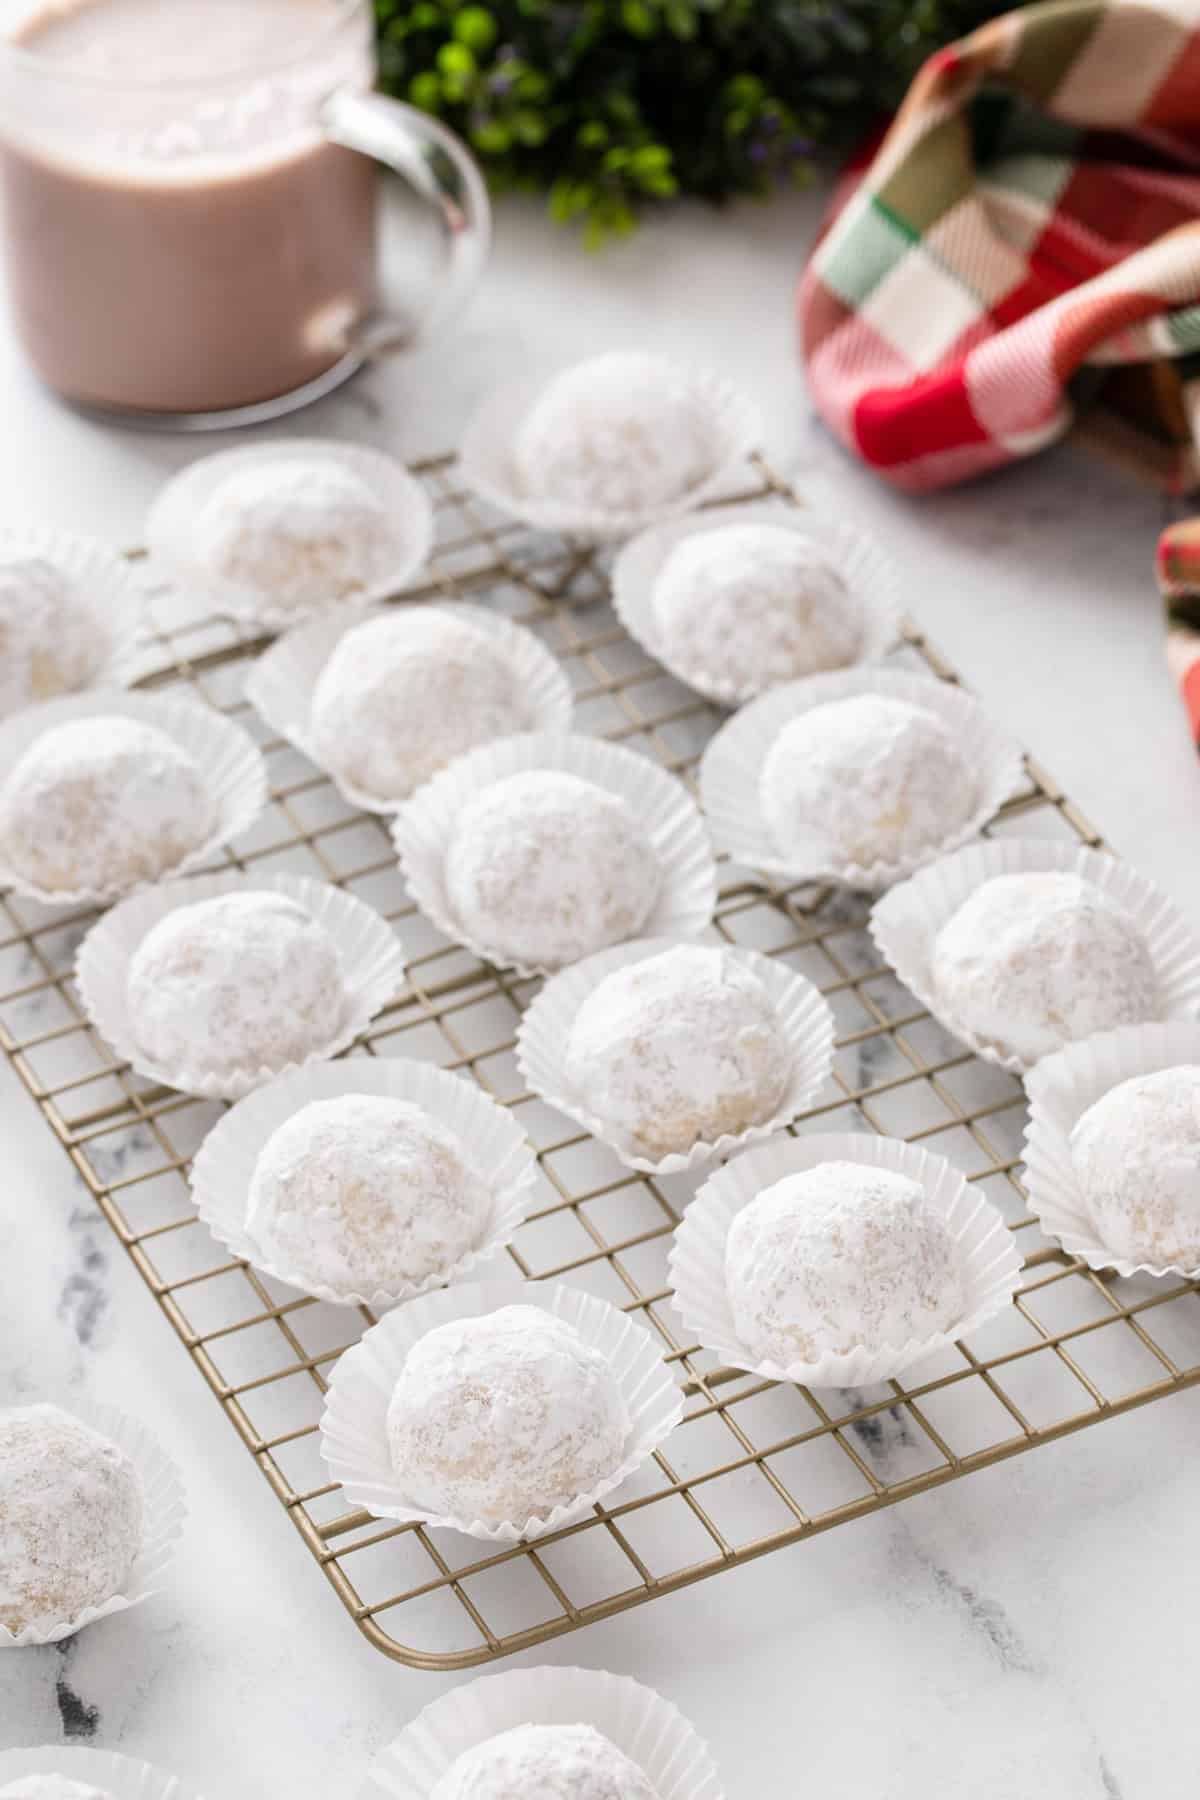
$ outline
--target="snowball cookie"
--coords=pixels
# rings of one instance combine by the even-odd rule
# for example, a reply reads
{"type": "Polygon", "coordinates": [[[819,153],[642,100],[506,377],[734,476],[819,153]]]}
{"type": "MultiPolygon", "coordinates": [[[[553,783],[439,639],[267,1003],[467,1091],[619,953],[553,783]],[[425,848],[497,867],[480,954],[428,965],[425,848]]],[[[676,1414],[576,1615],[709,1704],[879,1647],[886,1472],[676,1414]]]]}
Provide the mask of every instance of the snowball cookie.
{"type": "Polygon", "coordinates": [[[904,1345],[949,1330],[965,1313],[965,1292],[951,1235],[916,1181],[891,1171],[837,1160],[784,1178],[765,1190],[733,1219],[726,1245],[726,1281],[738,1337],[753,1357],[783,1365],[815,1362],[826,1354],[845,1354],[860,1345],[872,1350],[904,1345]]]}
{"type": "Polygon", "coordinates": [[[781,855],[812,855],[814,839],[826,847],[831,861],[869,866],[877,862],[893,863],[935,849],[963,827],[976,803],[977,787],[947,727],[928,708],[869,692],[820,705],[790,721],[778,735],[764,760],[760,780],[760,801],[764,817],[781,855]]]}
{"type": "Polygon", "coordinates": [[[528,770],[486,786],[462,811],[446,854],[445,885],[450,907],[466,932],[496,960],[556,968],[638,934],[654,907],[663,877],[657,857],[630,806],[620,796],[575,775],[553,770],[528,770]]]}
{"type": "Polygon", "coordinates": [[[490,1738],[459,1757],[435,1784],[429,1800],[657,1800],[656,1793],[642,1771],[606,1737],[589,1725],[537,1725],[525,1724],[490,1738]]]}
{"type": "Polygon", "coordinates": [[[767,991],[757,976],[722,948],[679,946],[608,974],[584,1001],[571,1028],[566,1057],[567,1080],[592,1114],[634,1137],[649,1156],[657,1158],[740,1132],[770,1117],[783,1099],[791,1077],[791,1054],[767,991]]]}
{"type": "Polygon", "coordinates": [[[1200,1268],[1200,1067],[1188,1065],[1130,1078],[1109,1091],[1083,1113],[1070,1135],[1071,1156],[1081,1189],[1100,1242],[1118,1258],[1152,1267],[1179,1266],[1189,1270],[1200,1268]]]}
{"type": "Polygon", "coordinates": [[[246,1229],[277,1268],[294,1272],[307,1282],[349,1295],[393,1291],[448,1270],[481,1242],[490,1219],[491,1193],[457,1136],[419,1106],[390,1097],[350,1094],[308,1104],[274,1131],[259,1154],[251,1179],[246,1229]]]}
{"type": "Polygon", "coordinates": [[[532,406],[517,435],[515,457],[518,474],[527,494],[596,512],[646,511],[680,499],[712,473],[714,460],[712,418],[689,372],[657,357],[639,352],[610,352],[578,364],[554,378],[532,406]]]}
{"type": "Polygon", "coordinates": [[[330,935],[296,901],[268,891],[226,894],[173,909],[150,930],[130,960],[126,998],[134,1035],[143,1054],[159,1067],[219,1075],[265,1068],[277,1071],[314,1053],[335,1034],[346,999],[340,959],[330,935]]]}
{"type": "Polygon", "coordinates": [[[577,1497],[611,1474],[621,1463],[631,1422],[611,1365],[570,1324],[534,1307],[518,1304],[478,1317],[450,1321],[429,1331],[409,1352],[388,1409],[387,1432],[393,1464],[408,1500],[436,1515],[521,1524],[577,1497]]]}
{"type": "Polygon", "coordinates": [[[85,688],[107,660],[112,646],[100,622],[70,577],[45,558],[0,555],[0,717],[55,696],[85,688]]]}
{"type": "Polygon", "coordinates": [[[76,1619],[84,1609],[101,1605],[121,1592],[142,1545],[143,1499],[141,1480],[133,1463],[115,1443],[54,1405],[37,1404],[0,1410],[0,1623],[15,1635],[29,1627],[42,1633],[76,1619]]]}
{"type": "Polygon", "coordinates": [[[127,890],[175,868],[206,841],[215,826],[215,809],[199,765],[162,730],[129,717],[77,718],[44,731],[20,757],[0,789],[0,853],[17,876],[46,892],[87,890],[106,893],[127,890]]]}
{"type": "Polygon", "coordinates": [[[681,540],[666,558],[652,591],[653,614],[667,656],[679,669],[702,680],[719,675],[746,691],[759,692],[781,682],[848,665],[859,655],[865,634],[862,610],[824,548],[795,530],[761,522],[729,525],[692,534],[681,540]]]}
{"type": "Polygon", "coordinates": [[[334,458],[281,459],[240,468],[220,481],[199,509],[194,528],[194,551],[203,568],[223,581],[255,590],[277,607],[298,609],[359,596],[384,577],[396,550],[395,534],[384,505],[365,480],[334,458]]]}
{"type": "Polygon", "coordinates": [[[434,608],[419,607],[387,614],[354,627],[341,639],[317,681],[311,708],[311,734],[318,759],[332,774],[379,800],[402,800],[456,756],[482,743],[525,730],[530,720],[512,668],[494,639],[478,626],[434,608]]]}
{"type": "Polygon", "coordinates": [[[1067,872],[1026,872],[995,877],[983,883],[942,927],[934,943],[930,968],[941,1006],[956,1025],[1028,1063],[1098,1031],[1156,1019],[1162,1013],[1158,982],[1147,945],[1134,921],[1094,883],[1067,872]]]}
{"type": "Polygon", "coordinates": [[[0,1800],[113,1800],[113,1796],[106,1790],[102,1790],[89,1783],[80,1782],[59,1773],[45,1773],[25,1776],[0,1788],[0,1800]]]}

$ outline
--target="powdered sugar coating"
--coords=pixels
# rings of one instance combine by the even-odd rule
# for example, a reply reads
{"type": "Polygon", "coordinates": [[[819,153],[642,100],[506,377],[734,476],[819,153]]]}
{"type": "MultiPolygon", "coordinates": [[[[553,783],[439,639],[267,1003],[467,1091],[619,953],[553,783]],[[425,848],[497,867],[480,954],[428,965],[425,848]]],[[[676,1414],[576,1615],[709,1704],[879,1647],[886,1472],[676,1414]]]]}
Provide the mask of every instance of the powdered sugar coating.
{"type": "Polygon", "coordinates": [[[450,1321],[429,1331],[410,1349],[387,1412],[387,1432],[392,1462],[409,1502],[444,1517],[522,1524],[576,1498],[619,1466],[632,1423],[609,1361],[565,1321],[534,1307],[516,1304],[482,1316],[450,1321]]]}
{"type": "Polygon", "coordinates": [[[48,729],[27,748],[0,789],[0,849],[10,867],[25,881],[47,892],[93,891],[101,894],[125,891],[177,867],[189,853],[201,846],[214,828],[215,808],[199,767],[190,755],[157,727],[121,716],[73,719],[48,729]]]}
{"type": "Polygon", "coordinates": [[[646,511],[680,499],[712,473],[714,456],[712,424],[702,395],[687,371],[647,353],[613,351],[585,361],[558,375],[533,404],[516,438],[515,459],[520,480],[529,494],[596,512],[646,511]]]}
{"type": "Polygon", "coordinates": [[[511,665],[494,639],[478,626],[433,607],[406,608],[362,623],[342,636],[318,680],[312,700],[311,727],[314,747],[322,764],[343,781],[380,800],[401,800],[458,755],[488,741],[524,730],[531,723],[511,665]]]}
{"type": "Polygon", "coordinates": [[[782,855],[812,855],[814,843],[822,847],[830,861],[868,867],[878,862],[894,863],[939,847],[964,825],[976,803],[976,784],[945,724],[927,708],[880,694],[864,693],[819,705],[791,720],[780,732],[764,760],[760,781],[760,800],[764,817],[782,855]]]}
{"type": "Polygon", "coordinates": [[[1147,945],[1136,923],[1094,883],[1069,872],[1012,873],[986,880],[942,926],[933,945],[930,970],[939,1001],[953,1023],[1027,1064],[1096,1032],[1159,1018],[1162,1004],[1159,983],[1147,945]]]}
{"type": "Polygon", "coordinates": [[[70,576],[45,557],[0,555],[0,718],[37,702],[86,687],[104,665],[113,646],[100,621],[70,576]]]}
{"type": "Polygon", "coordinates": [[[587,997],[575,1018],[566,1051],[567,1080],[592,1114],[634,1137],[645,1154],[656,1159],[743,1130],[772,1116],[791,1079],[791,1054],[767,991],[757,976],[723,949],[681,945],[608,974],[587,997]]]}
{"type": "Polygon", "coordinates": [[[160,1067],[226,1076],[242,1070],[280,1070],[311,1055],[335,1033],[346,1003],[341,961],[331,937],[298,902],[272,892],[251,892],[219,896],[173,909],[152,928],[131,958],[127,983],[128,1007],[134,1035],[143,1054],[160,1067]]]}
{"type": "Polygon", "coordinates": [[[28,1775],[0,1788],[0,1800],[113,1800],[113,1796],[106,1790],[102,1790],[88,1783],[82,1783],[58,1773],[28,1775]]]}
{"type": "Polygon", "coordinates": [[[550,1725],[525,1724],[497,1735],[461,1755],[435,1784],[429,1800],[657,1800],[656,1792],[644,1774],[613,1742],[588,1724],[550,1725]]]}
{"type": "Polygon", "coordinates": [[[728,1292],[738,1337],[754,1358],[786,1367],[863,1347],[873,1350],[904,1345],[949,1330],[965,1311],[965,1287],[950,1234],[916,1181],[892,1171],[835,1160],[775,1182],[734,1218],[727,1238],[725,1263],[728,1292]]]}
{"type": "Polygon", "coordinates": [[[384,577],[397,554],[396,536],[383,503],[363,478],[336,460],[316,456],[264,462],[236,469],[219,482],[200,507],[193,527],[193,552],[203,569],[223,581],[259,593],[275,607],[296,609],[352,599],[384,577]]]}
{"type": "Polygon", "coordinates": [[[30,1628],[42,1634],[76,1619],[86,1608],[100,1606],[121,1592],[142,1545],[143,1499],[141,1480],[133,1463],[116,1444],[56,1406],[37,1404],[0,1410],[0,1624],[15,1634],[30,1628]]]}
{"type": "Polygon", "coordinates": [[[594,783],[563,771],[529,770],[506,777],[483,789],[462,811],[445,858],[445,886],[450,905],[465,931],[496,960],[554,969],[636,935],[648,918],[661,890],[662,871],[654,851],[626,800],[594,783]]]}
{"type": "Polygon", "coordinates": [[[487,1228],[492,1194],[480,1173],[469,1164],[467,1147],[431,1114],[415,1104],[385,1096],[350,1094],[307,1104],[274,1131],[259,1154],[250,1185],[246,1228],[276,1268],[336,1292],[366,1296],[392,1292],[446,1271],[478,1245],[487,1228]]]}
{"type": "Polygon", "coordinates": [[[1070,1151],[1078,1179],[1100,1242],[1118,1258],[1153,1268],[1175,1266],[1190,1270],[1200,1267],[1200,1066],[1185,1065],[1131,1078],[1111,1089],[1084,1112],[1070,1135],[1070,1151]]]}
{"type": "Polygon", "coordinates": [[[726,525],[688,535],[673,547],[653,585],[652,608],[668,659],[685,674],[704,681],[719,675],[749,695],[788,680],[845,666],[861,652],[864,634],[863,610],[823,546],[799,532],[765,522],[726,525]]]}

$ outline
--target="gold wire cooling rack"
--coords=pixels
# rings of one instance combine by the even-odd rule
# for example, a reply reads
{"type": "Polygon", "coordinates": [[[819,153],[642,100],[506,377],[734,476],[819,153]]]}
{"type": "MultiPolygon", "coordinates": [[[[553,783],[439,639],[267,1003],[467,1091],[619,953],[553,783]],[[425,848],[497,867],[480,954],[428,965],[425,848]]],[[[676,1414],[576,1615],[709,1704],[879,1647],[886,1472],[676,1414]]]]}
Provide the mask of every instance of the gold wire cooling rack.
{"type": "MultiPolygon", "coordinates": [[[[515,1110],[539,1152],[539,1203],[510,1251],[522,1276],[563,1278],[642,1316],[657,1332],[686,1392],[686,1420],[645,1471],[586,1519],[531,1544],[482,1549],[476,1540],[351,1512],[323,1472],[316,1432],[329,1370],[372,1317],[303,1298],[221,1253],[189,1204],[187,1166],[220,1107],[147,1085],[116,1060],[82,1016],[70,971],[90,914],[66,918],[7,896],[0,952],[0,1041],[85,1184],[348,1612],[375,1647],[406,1664],[444,1670],[486,1663],[639,1604],[1200,1381],[1200,1319],[1195,1282],[1103,1279],[1039,1236],[1017,1178],[1024,1113],[1020,1083],[967,1052],[924,1013],[880,961],[867,932],[863,897],[806,888],[776,891],[726,864],[715,924],[719,939],[777,955],[818,983],[836,1014],[838,1045],[833,1076],[796,1131],[857,1129],[901,1136],[948,1156],[997,1203],[1024,1251],[1024,1284],[1007,1314],[905,1377],[867,1390],[812,1393],[723,1369],[683,1334],[665,1286],[669,1240],[697,1179],[641,1177],[520,1087],[513,1054],[514,1027],[536,984],[493,970],[439,936],[408,902],[383,821],[348,808],[329,782],[284,741],[265,740],[273,797],[264,818],[227,858],[249,874],[285,869],[321,876],[359,895],[396,923],[410,957],[408,981],[354,1054],[420,1057],[470,1076],[515,1110]]],[[[471,594],[536,631],[565,664],[575,691],[578,729],[630,744],[687,777],[720,715],[668,677],[619,629],[609,604],[603,559],[490,516],[459,489],[450,457],[416,466],[437,508],[437,545],[429,580],[405,599],[471,594]]],[[[170,619],[164,602],[143,685],[190,692],[264,736],[242,690],[259,643],[222,618],[170,619]]],[[[1098,836],[1032,761],[1026,786],[991,828],[1097,844],[1098,836]]],[[[950,681],[956,678],[918,631],[909,628],[900,659],[950,681]]],[[[758,461],[739,498],[797,503],[789,488],[758,461]]]]}

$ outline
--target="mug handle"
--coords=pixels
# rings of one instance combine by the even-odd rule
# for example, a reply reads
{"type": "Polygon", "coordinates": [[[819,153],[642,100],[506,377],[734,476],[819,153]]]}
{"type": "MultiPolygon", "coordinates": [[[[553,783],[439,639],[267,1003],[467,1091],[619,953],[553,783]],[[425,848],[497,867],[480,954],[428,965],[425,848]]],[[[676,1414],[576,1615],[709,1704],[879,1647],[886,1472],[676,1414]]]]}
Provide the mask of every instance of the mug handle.
{"type": "Polygon", "coordinates": [[[417,339],[441,328],[465,304],[482,275],[491,242],[491,209],[481,171],[460,140],[439,122],[416,109],[378,93],[343,88],[326,98],[320,121],[328,140],[366,155],[399,174],[436,213],[441,224],[445,278],[425,316],[417,322],[385,313],[349,329],[345,349],[366,358],[379,358],[411,346],[417,339]]]}

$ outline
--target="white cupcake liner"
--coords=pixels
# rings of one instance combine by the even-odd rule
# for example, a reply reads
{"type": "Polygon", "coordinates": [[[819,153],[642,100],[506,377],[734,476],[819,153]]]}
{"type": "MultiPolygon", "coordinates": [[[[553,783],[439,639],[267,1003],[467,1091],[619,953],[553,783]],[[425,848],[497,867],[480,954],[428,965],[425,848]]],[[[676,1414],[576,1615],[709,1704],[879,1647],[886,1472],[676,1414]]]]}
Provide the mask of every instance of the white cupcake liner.
{"type": "Polygon", "coordinates": [[[709,742],[700,764],[701,802],[717,847],[728,852],[738,864],[777,880],[830,882],[862,891],[876,891],[890,886],[923,865],[974,838],[1021,785],[1024,765],[1021,747],[992,720],[973,697],[948,682],[891,669],[866,667],[814,675],[774,688],[735,714],[709,742]],[[977,775],[977,800],[968,818],[941,841],[905,858],[861,864],[838,858],[830,844],[814,834],[808,846],[789,855],[781,851],[763,813],[759,786],[764,762],[782,730],[794,719],[833,701],[872,693],[927,708],[947,727],[962,755],[964,767],[977,775]]]}
{"type": "Polygon", "coordinates": [[[1020,1282],[1022,1259],[1000,1213],[945,1159],[899,1140],[858,1134],[823,1134],[803,1137],[780,1137],[741,1156],[708,1178],[675,1233],[668,1264],[676,1311],[701,1344],[728,1365],[769,1379],[816,1387],[863,1386],[897,1376],[913,1364],[971,1333],[1009,1304],[1020,1282]],[[844,1354],[830,1352],[815,1362],[781,1365],[771,1360],[759,1361],[739,1342],[726,1286],[725,1253],[729,1230],[736,1215],[773,1183],[835,1159],[892,1171],[920,1183],[933,1210],[944,1220],[957,1245],[967,1293],[965,1312],[952,1329],[899,1345],[859,1346],[844,1354]]]}
{"type": "Polygon", "coordinates": [[[1030,1114],[1025,1135],[1023,1183],[1031,1210],[1047,1236],[1056,1239],[1067,1252],[1097,1270],[1112,1270],[1124,1278],[1141,1272],[1153,1276],[1196,1276],[1200,1270],[1175,1264],[1158,1265],[1119,1256],[1103,1244],[1079,1182],[1070,1149],[1070,1134],[1086,1110],[1111,1090],[1129,1079],[1184,1065],[1200,1064],[1200,1022],[1176,1020],[1167,1022],[1124,1027],[1095,1035],[1037,1062],[1027,1079],[1030,1114]]]}
{"type": "Polygon", "coordinates": [[[709,476],[670,503],[639,509],[611,511],[579,507],[527,491],[515,465],[514,450],[522,423],[553,377],[528,378],[508,384],[488,397],[464,430],[459,453],[460,472],[467,487],[489,505],[537,529],[562,534],[594,544],[627,538],[652,525],[690,511],[720,494],[733,474],[757,445],[762,429],[757,409],[735,386],[711,372],[692,368],[686,372],[712,418],[712,464],[709,476]]]}
{"type": "Polygon", "coordinates": [[[115,1052],[143,1076],[178,1091],[209,1098],[238,1099],[277,1076],[339,1054],[363,1032],[375,1014],[396,997],[404,981],[405,961],[399,940],[388,922],[358,899],[323,882],[286,874],[250,876],[236,870],[220,875],[196,877],[150,889],[121,903],[94,926],[80,946],[76,963],[76,981],[87,1016],[115,1052]],[[192,1066],[167,1067],[154,1063],[139,1047],[128,1005],[127,988],[130,961],[150,930],[166,915],[180,907],[229,893],[267,892],[283,895],[301,905],[328,933],[339,951],[346,990],[345,1013],[328,1039],[300,1062],[277,1068],[243,1068],[224,1075],[192,1066]]]}
{"type": "Polygon", "coordinates": [[[583,1668],[542,1666],[485,1676],[442,1696],[427,1706],[375,1760],[358,1800],[429,1800],[439,1781],[462,1755],[498,1735],[523,1725],[589,1725],[604,1735],[644,1773],[658,1800],[724,1800],[718,1773],[706,1744],[679,1710],[652,1689],[624,1676],[583,1668]]]}
{"type": "Polygon", "coordinates": [[[379,1517],[452,1529],[497,1544],[539,1537],[586,1516],[600,1499],[624,1483],[670,1435],[682,1418],[682,1397],[660,1346],[645,1327],[603,1300],[568,1286],[497,1280],[456,1286],[417,1298],[385,1316],[339,1359],[333,1373],[321,1422],[321,1455],[351,1504],[379,1517]],[[513,1304],[530,1305],[565,1321],[609,1360],[632,1420],[630,1434],[621,1463],[608,1477],[545,1515],[497,1523],[435,1514],[407,1499],[390,1457],[386,1429],[387,1410],[409,1351],[428,1331],[449,1321],[479,1317],[513,1304]]]}
{"type": "Polygon", "coordinates": [[[364,606],[395,594],[419,571],[428,558],[433,542],[433,507],[423,488],[399,461],[380,451],[329,438],[270,440],[201,457],[174,476],[162,487],[147,516],[145,535],[151,558],[151,572],[193,597],[204,598],[215,609],[245,623],[268,630],[284,629],[332,609],[364,606]],[[198,513],[220,483],[240,470],[276,463],[316,458],[336,462],[366,483],[386,507],[397,536],[395,562],[363,591],[345,599],[298,606],[278,605],[263,591],[226,580],[205,567],[192,543],[198,513]]]}
{"type": "Polygon", "coordinates": [[[166,1771],[139,1760],[116,1753],[86,1747],[57,1745],[0,1751],[0,1787],[5,1787],[19,1780],[37,1775],[62,1775],[82,1784],[93,1786],[116,1800],[201,1800],[197,1790],[166,1771]]]}
{"type": "Polygon", "coordinates": [[[1181,912],[1154,883],[1111,854],[1045,840],[1000,838],[979,843],[933,863],[875,903],[869,925],[876,945],[898,977],[924,1007],[976,1055],[1012,1073],[1023,1074],[1033,1065],[1004,1048],[967,1030],[943,1007],[936,990],[932,968],[933,945],[941,928],[981,884],[997,876],[1030,872],[1060,871],[1078,875],[1098,887],[1135,922],[1145,939],[1159,982],[1165,1018],[1194,1019],[1200,1011],[1200,941],[1181,912]]]}
{"type": "Polygon", "coordinates": [[[64,572],[74,582],[79,600],[86,605],[102,628],[108,641],[108,653],[91,675],[82,693],[94,687],[124,686],[135,677],[149,594],[142,570],[119,551],[98,540],[42,526],[0,525],[0,559],[31,557],[43,559],[64,572]]]}
{"type": "Polygon", "coordinates": [[[406,1058],[375,1059],[357,1057],[334,1064],[316,1065],[285,1075],[243,1099],[207,1134],[190,1171],[192,1195],[201,1221],[231,1253],[290,1286],[327,1302],[380,1310],[465,1277],[509,1244],[533,1205],[536,1155],[510,1112],[490,1098],[475,1083],[441,1069],[406,1058]],[[486,1233],[477,1248],[423,1280],[365,1294],[341,1291],[310,1280],[265,1255],[246,1225],[250,1186],[258,1156],[273,1133],[300,1110],[314,1101],[361,1093],[414,1103],[433,1116],[459,1140],[469,1164],[489,1186],[491,1201],[486,1233]]]}
{"type": "Polygon", "coordinates": [[[721,506],[650,528],[626,545],[617,556],[612,573],[613,601],[616,614],[629,635],[681,682],[719,705],[736,708],[758,697],[763,688],[732,680],[724,671],[691,668],[673,656],[658,624],[654,604],[655,586],[669,556],[683,540],[731,525],[768,524],[820,544],[846,583],[851,603],[861,608],[865,635],[850,668],[879,661],[898,639],[900,615],[894,564],[867,535],[809,507],[799,510],[770,503],[721,506]]]}
{"type": "MultiPolygon", "coordinates": [[[[246,686],[246,695],[267,724],[319,767],[325,767],[315,748],[311,728],[312,699],[320,676],[342,636],[358,625],[383,614],[384,608],[343,610],[330,617],[322,617],[283,636],[256,662],[246,686]]],[[[569,730],[573,707],[571,687],[562,665],[532,632],[483,607],[466,603],[437,601],[434,609],[485,631],[510,667],[536,731],[564,732],[569,730]]],[[[405,801],[376,796],[327,769],[339,791],[350,804],[371,812],[392,813],[405,801]]]]}
{"type": "Polygon", "coordinates": [[[656,1161],[645,1155],[636,1138],[588,1109],[585,1096],[570,1087],[565,1072],[565,1050],[581,1006],[606,976],[676,947],[670,939],[636,940],[591,956],[551,977],[523,1016],[517,1035],[517,1061],[525,1083],[537,1095],[610,1147],[626,1166],[659,1176],[702,1168],[751,1143],[769,1137],[803,1112],[823,1086],[833,1064],[835,1023],[829,1005],[812,983],[775,958],[741,947],[724,947],[724,953],[758,978],[766,990],[791,1053],[792,1071],[786,1094],[769,1118],[737,1134],[724,1134],[713,1142],[698,1142],[686,1153],[673,1152],[656,1161]]]}
{"type": "Polygon", "coordinates": [[[567,772],[619,796],[632,808],[660,862],[664,875],[659,895],[640,935],[684,939],[696,938],[709,926],[716,901],[716,869],[709,841],[699,810],[680,781],[637,752],[580,734],[525,733],[485,745],[456,759],[417,791],[392,819],[392,835],[412,899],[439,930],[486,961],[526,976],[555,972],[548,966],[511,960],[473,938],[457,920],[444,880],[445,860],[462,809],[481,791],[511,775],[533,769],[567,772]]]}
{"type": "MultiPolygon", "coordinates": [[[[157,878],[169,880],[203,864],[222,846],[249,829],[266,805],[268,790],[264,759],[247,732],[211,707],[181,698],[115,690],[91,690],[45,702],[0,720],[0,779],[7,775],[27,749],[48,730],[79,719],[121,716],[161,730],[196,763],[214,807],[215,825],[203,842],[157,878]]],[[[0,886],[52,906],[105,905],[153,884],[144,881],[131,888],[44,890],[26,880],[8,864],[0,850],[0,886]]]]}
{"type": "Polygon", "coordinates": [[[116,1443],[134,1464],[141,1481],[144,1505],[142,1544],[121,1591],[98,1606],[89,1606],[45,1632],[29,1627],[15,1635],[0,1624],[0,1649],[16,1649],[61,1641],[98,1620],[137,1606],[162,1590],[166,1569],[174,1556],[186,1514],[185,1495],[179,1471],[148,1429],[138,1420],[106,1405],[73,1399],[68,1402],[53,1401],[61,1410],[116,1443]]]}

